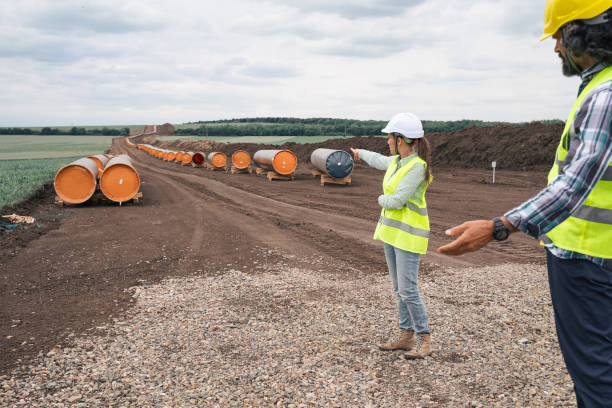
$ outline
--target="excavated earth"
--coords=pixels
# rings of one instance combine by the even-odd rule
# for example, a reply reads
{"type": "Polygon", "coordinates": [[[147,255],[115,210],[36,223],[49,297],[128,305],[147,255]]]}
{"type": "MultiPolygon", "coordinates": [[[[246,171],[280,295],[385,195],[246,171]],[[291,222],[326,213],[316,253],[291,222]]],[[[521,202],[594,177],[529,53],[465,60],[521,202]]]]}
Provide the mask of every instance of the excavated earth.
{"type": "MultiPolygon", "coordinates": [[[[384,137],[358,137],[311,144],[287,144],[280,146],[179,141],[163,143],[148,139],[140,140],[179,150],[232,152],[241,148],[252,153],[261,148],[290,149],[298,155],[299,165],[294,181],[269,181],[262,176],[213,171],[161,161],[140,150],[128,147],[123,139],[114,139],[110,154],[129,154],[140,174],[143,198],[139,204],[128,203],[121,206],[104,202],[62,207],[55,204],[53,188],[48,185],[24,202],[2,211],[2,215],[15,213],[37,217],[37,223],[13,228],[0,223],[0,376],[59,345],[64,344],[130,310],[132,298],[126,288],[159,282],[166,277],[215,276],[228,267],[242,270],[263,261],[255,248],[269,248],[295,255],[296,261],[314,256],[347,265],[369,274],[387,274],[381,243],[371,238],[380,211],[376,199],[381,190],[382,173],[361,163],[356,164],[350,186],[321,184],[310,175],[309,155],[317,147],[347,149],[354,147],[388,153],[384,137]]],[[[432,144],[434,181],[427,194],[431,226],[430,251],[422,258],[423,275],[443,267],[475,267],[514,263],[544,263],[544,252],[536,241],[522,234],[515,234],[508,242],[491,244],[479,252],[455,258],[437,255],[434,250],[450,240],[444,236],[445,229],[467,220],[497,216],[532,196],[545,185],[547,169],[562,127],[534,123],[526,125],[467,129],[459,132],[427,134],[432,144]],[[491,161],[497,161],[496,183],[492,183],[491,161]]]]}

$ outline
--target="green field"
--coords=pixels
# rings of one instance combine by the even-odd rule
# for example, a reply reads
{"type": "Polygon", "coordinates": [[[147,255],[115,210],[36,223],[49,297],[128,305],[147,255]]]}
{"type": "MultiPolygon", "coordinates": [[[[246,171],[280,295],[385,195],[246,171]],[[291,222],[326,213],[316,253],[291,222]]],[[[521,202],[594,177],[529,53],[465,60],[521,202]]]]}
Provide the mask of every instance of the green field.
{"type": "Polygon", "coordinates": [[[85,156],[102,153],[110,147],[113,136],[61,136],[17,135],[0,135],[0,208],[6,205],[14,204],[47,182],[53,179],[56,173],[62,166],[85,156]]]}
{"type": "Polygon", "coordinates": [[[344,136],[327,136],[323,135],[317,136],[240,136],[236,137],[226,136],[208,136],[210,137],[200,136],[174,135],[176,136],[165,136],[159,137],[159,140],[167,141],[178,140],[212,140],[220,142],[239,143],[250,143],[265,144],[280,145],[287,142],[304,143],[316,143],[331,139],[342,138],[344,136]]]}
{"type": "Polygon", "coordinates": [[[0,208],[17,202],[37,189],[47,182],[53,179],[57,171],[63,166],[82,157],[81,155],[76,157],[67,157],[46,159],[42,160],[38,159],[22,160],[0,160],[0,208]]]}
{"type": "Polygon", "coordinates": [[[34,135],[0,135],[0,160],[29,159],[52,158],[83,156],[102,153],[111,146],[113,136],[70,136],[52,135],[48,136],[34,135]]]}

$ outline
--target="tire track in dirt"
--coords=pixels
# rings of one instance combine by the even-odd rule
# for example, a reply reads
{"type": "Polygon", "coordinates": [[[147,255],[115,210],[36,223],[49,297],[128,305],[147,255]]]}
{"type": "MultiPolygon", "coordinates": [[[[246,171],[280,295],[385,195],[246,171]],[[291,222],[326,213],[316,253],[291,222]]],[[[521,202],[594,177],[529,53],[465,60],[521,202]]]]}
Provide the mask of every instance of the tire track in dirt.
{"type": "Polygon", "coordinates": [[[248,237],[247,241],[284,249],[295,254],[304,253],[329,256],[336,260],[342,260],[352,265],[376,271],[384,271],[384,258],[377,242],[371,240],[371,223],[360,219],[328,213],[283,202],[259,195],[194,174],[179,173],[149,165],[139,161],[137,165],[146,170],[146,174],[170,184],[181,185],[180,191],[189,200],[200,200],[205,203],[205,211],[215,214],[216,219],[227,223],[227,229],[240,229],[243,237],[248,237]],[[361,229],[350,229],[343,225],[350,223],[360,223],[361,229]]]}

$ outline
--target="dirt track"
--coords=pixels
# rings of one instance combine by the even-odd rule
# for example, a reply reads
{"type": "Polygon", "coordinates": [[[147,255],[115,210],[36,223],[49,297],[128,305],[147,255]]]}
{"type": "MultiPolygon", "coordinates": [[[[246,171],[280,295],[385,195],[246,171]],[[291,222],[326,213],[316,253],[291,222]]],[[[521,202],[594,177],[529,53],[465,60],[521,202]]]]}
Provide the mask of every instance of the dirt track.
{"type": "MultiPolygon", "coordinates": [[[[340,266],[348,264],[370,273],[387,274],[380,242],[370,239],[380,210],[375,199],[379,195],[382,173],[360,164],[355,167],[352,186],[320,185],[310,174],[305,162],[300,164],[295,182],[269,181],[261,176],[216,172],[164,162],[135,149],[128,148],[122,139],[115,139],[111,154],[129,153],[140,173],[144,198],[141,204],[119,206],[103,204],[60,208],[53,204],[50,190],[44,199],[21,209],[41,218],[44,225],[0,234],[0,357],[0,374],[73,336],[86,333],[129,307],[130,297],[125,289],[134,285],[150,283],[167,276],[214,275],[223,267],[246,269],[259,259],[256,247],[274,247],[296,255],[319,256],[334,260],[340,266]]],[[[423,258],[423,274],[442,265],[462,266],[545,261],[537,241],[516,233],[509,242],[493,244],[476,254],[453,258],[436,255],[435,248],[448,241],[443,234],[448,227],[472,218],[492,218],[532,195],[545,184],[545,172],[497,171],[496,184],[490,184],[491,171],[434,168],[435,179],[427,195],[431,226],[430,252],[423,258]]]]}

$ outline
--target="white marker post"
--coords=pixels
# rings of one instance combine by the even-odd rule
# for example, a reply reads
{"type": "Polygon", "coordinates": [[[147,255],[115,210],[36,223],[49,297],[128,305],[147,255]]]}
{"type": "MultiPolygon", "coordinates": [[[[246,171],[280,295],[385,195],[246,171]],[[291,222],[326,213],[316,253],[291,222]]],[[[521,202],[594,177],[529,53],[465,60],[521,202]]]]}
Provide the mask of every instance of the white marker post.
{"type": "Polygon", "coordinates": [[[496,161],[493,161],[491,165],[492,165],[493,171],[493,185],[495,182],[495,175],[496,161]]]}

